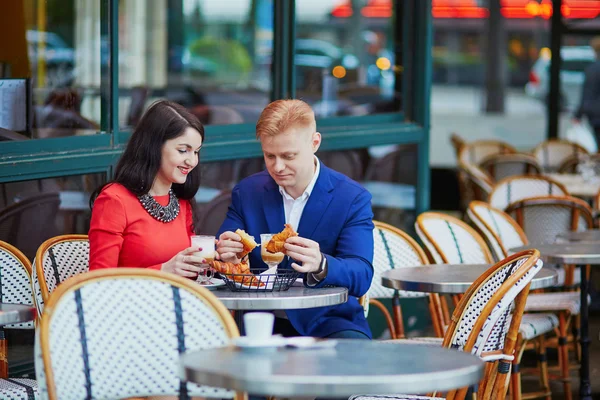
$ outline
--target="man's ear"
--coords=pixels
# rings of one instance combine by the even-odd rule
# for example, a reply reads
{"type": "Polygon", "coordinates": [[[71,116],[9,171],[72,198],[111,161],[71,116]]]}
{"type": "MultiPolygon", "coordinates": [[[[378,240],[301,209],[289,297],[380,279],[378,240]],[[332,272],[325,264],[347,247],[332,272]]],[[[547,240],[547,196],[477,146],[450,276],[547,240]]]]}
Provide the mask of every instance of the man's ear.
{"type": "Polygon", "coordinates": [[[319,132],[315,132],[312,137],[312,141],[313,153],[316,153],[320,146],[322,138],[320,133],[319,132]]]}

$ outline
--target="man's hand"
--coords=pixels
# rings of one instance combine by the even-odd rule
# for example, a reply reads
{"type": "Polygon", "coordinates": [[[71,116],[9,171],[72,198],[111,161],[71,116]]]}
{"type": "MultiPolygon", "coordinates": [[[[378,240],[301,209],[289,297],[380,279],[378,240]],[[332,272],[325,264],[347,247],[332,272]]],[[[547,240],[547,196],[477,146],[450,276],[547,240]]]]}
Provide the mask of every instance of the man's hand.
{"type": "Polygon", "coordinates": [[[302,262],[302,266],[292,262],[291,266],[297,271],[303,273],[319,273],[322,255],[321,255],[319,244],[312,240],[297,236],[288,238],[284,246],[288,256],[297,261],[302,262]]]}
{"type": "Polygon", "coordinates": [[[243,251],[243,245],[241,242],[241,237],[237,234],[230,231],[226,231],[220,235],[217,245],[217,252],[221,260],[225,262],[231,262],[236,264],[241,261],[237,258],[237,254],[243,251]]]}

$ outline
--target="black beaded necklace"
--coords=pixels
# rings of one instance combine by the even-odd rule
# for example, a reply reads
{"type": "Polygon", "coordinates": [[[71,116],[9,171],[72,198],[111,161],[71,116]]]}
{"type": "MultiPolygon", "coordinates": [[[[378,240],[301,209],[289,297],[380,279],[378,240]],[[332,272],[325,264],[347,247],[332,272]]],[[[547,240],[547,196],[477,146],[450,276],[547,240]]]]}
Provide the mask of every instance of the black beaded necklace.
{"type": "Polygon", "coordinates": [[[169,191],[169,202],[165,207],[160,204],[148,193],[137,197],[144,208],[152,217],[161,222],[166,223],[173,221],[178,216],[180,209],[180,205],[178,199],[171,189],[169,191]]]}

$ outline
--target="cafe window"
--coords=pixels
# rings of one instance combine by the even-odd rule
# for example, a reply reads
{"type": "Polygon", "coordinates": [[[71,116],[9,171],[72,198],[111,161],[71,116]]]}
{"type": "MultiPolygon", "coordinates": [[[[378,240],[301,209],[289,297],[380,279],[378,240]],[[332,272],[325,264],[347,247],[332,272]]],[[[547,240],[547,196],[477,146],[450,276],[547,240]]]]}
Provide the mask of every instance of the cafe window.
{"type": "MultiPolygon", "coordinates": [[[[71,0],[63,1],[41,0],[37,1],[27,1],[3,2],[3,12],[5,16],[0,24],[0,78],[4,83],[1,94],[5,102],[15,104],[17,109],[25,110],[26,126],[14,123],[15,114],[10,118],[3,114],[0,126],[22,135],[22,139],[50,138],[99,133],[102,109],[100,93],[102,88],[101,71],[102,65],[108,63],[108,42],[102,39],[100,34],[101,16],[101,2],[93,0],[71,0]],[[26,81],[28,95],[24,96],[6,87],[17,85],[19,80],[26,81]]],[[[6,140],[15,140],[9,136],[6,140]]]]}
{"type": "Polygon", "coordinates": [[[131,129],[138,121],[149,104],[158,99],[168,99],[184,105],[206,125],[224,125],[256,122],[261,111],[270,101],[271,82],[270,67],[273,43],[273,0],[232,0],[224,1],[202,0],[160,0],[149,2],[145,0],[119,1],[119,81],[120,95],[119,104],[120,126],[125,129],[131,129]]]}
{"type": "Polygon", "coordinates": [[[396,83],[400,81],[401,62],[396,57],[393,2],[370,1],[366,0],[352,1],[324,0],[320,1],[298,0],[296,4],[295,74],[296,96],[310,103],[318,117],[339,116],[347,115],[356,116],[400,111],[400,88],[396,83]]]}

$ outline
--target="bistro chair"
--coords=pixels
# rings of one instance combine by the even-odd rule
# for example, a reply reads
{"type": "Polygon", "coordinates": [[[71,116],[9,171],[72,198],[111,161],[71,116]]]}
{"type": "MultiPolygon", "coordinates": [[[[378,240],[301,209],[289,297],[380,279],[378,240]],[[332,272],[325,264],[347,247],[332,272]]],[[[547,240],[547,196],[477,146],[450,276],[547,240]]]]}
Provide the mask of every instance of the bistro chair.
{"type": "Polygon", "coordinates": [[[556,172],[564,161],[573,155],[582,154],[588,154],[588,151],[580,145],[563,139],[551,139],[541,143],[532,150],[532,153],[542,167],[544,172],[556,172]]]}
{"type": "Polygon", "coordinates": [[[489,174],[477,166],[475,165],[459,162],[458,165],[457,174],[459,185],[459,193],[461,205],[461,211],[465,211],[471,201],[476,200],[486,200],[490,194],[494,185],[494,180],[489,174]]]}
{"type": "Polygon", "coordinates": [[[596,176],[600,175],[600,154],[589,154],[579,153],[579,154],[571,156],[564,160],[561,164],[558,169],[558,173],[565,174],[578,174],[578,165],[586,162],[587,157],[592,164],[593,170],[596,176]]]}
{"type": "Polygon", "coordinates": [[[540,175],[536,176],[514,176],[506,178],[496,183],[489,196],[488,202],[494,207],[503,210],[510,204],[514,202],[525,198],[539,196],[560,196],[569,195],[567,189],[560,183],[548,177],[540,175]]]}
{"type": "Polygon", "coordinates": [[[405,334],[400,303],[400,298],[421,298],[430,296],[429,308],[436,333],[439,337],[444,336],[439,323],[439,316],[440,304],[439,295],[408,291],[396,290],[384,287],[381,283],[381,276],[383,272],[399,268],[418,267],[429,263],[426,255],[414,239],[400,229],[379,221],[374,221],[375,227],[373,231],[374,245],[374,256],[373,260],[374,274],[371,286],[368,292],[369,306],[374,306],[384,314],[392,339],[403,338],[405,334]],[[389,313],[386,307],[377,299],[392,298],[393,318],[389,313]]]}
{"type": "MultiPolygon", "coordinates": [[[[562,377],[565,381],[565,394],[570,393],[567,340],[568,325],[572,315],[579,315],[579,294],[571,292],[554,293],[532,293],[527,300],[526,311],[543,311],[556,313],[558,317],[548,313],[532,314],[527,318],[538,318],[537,325],[530,326],[524,324],[520,339],[522,343],[519,348],[524,349],[527,342],[536,337],[531,335],[535,332],[539,335],[558,328],[558,340],[556,344],[559,354],[559,365],[562,377]]],[[[473,201],[469,207],[467,214],[471,220],[486,239],[499,258],[507,257],[510,253],[510,249],[528,244],[527,237],[521,227],[506,213],[483,202],[473,201]]],[[[547,383],[546,361],[540,362],[541,386],[549,390],[547,383]]],[[[545,359],[545,342],[542,337],[535,341],[540,360],[545,359]]],[[[565,275],[563,268],[559,268],[559,284],[564,283],[565,275]]],[[[522,352],[517,354],[516,362],[520,362],[522,352]]],[[[514,384],[518,382],[518,377],[514,377],[514,384]]],[[[543,389],[538,395],[544,395],[545,390],[543,389]]]]}
{"type": "Polygon", "coordinates": [[[169,395],[184,399],[194,396],[225,398],[234,398],[234,392],[185,382],[179,378],[179,358],[184,352],[230,345],[230,340],[239,336],[239,331],[229,312],[213,294],[188,279],[158,271],[134,268],[118,268],[96,271],[75,277],[60,285],[49,299],[39,326],[39,335],[36,342],[36,373],[44,378],[42,391],[47,391],[49,400],[108,399],[169,395]]]}
{"type": "Polygon", "coordinates": [[[328,167],[343,174],[356,181],[362,180],[363,174],[363,166],[359,153],[353,150],[344,150],[342,151],[331,151],[323,152],[318,154],[319,159],[328,167]]]}
{"type": "MultiPolygon", "coordinates": [[[[508,376],[513,358],[520,324],[531,280],[543,265],[537,250],[528,250],[514,255],[494,265],[474,282],[465,294],[453,313],[453,317],[442,342],[442,346],[472,353],[488,363],[485,370],[485,375],[479,386],[474,388],[474,398],[489,399],[505,399],[508,383],[508,376]]],[[[350,400],[365,400],[404,399],[409,400],[431,398],[424,396],[402,395],[381,396],[363,395],[350,397],[350,400]]],[[[450,391],[446,395],[446,399],[465,399],[467,395],[467,388],[450,391]]],[[[411,341],[397,340],[388,343],[406,343],[411,341]]]]}
{"type": "Polygon", "coordinates": [[[49,296],[62,282],[71,277],[89,271],[89,244],[87,235],[71,235],[62,235],[51,238],[46,241],[38,248],[34,262],[35,267],[33,271],[33,286],[38,312],[38,317],[42,315],[45,302],[48,300],[49,296]]]}
{"type": "Polygon", "coordinates": [[[537,175],[541,173],[541,168],[535,157],[528,154],[518,153],[511,154],[494,154],[487,157],[480,164],[481,168],[489,174],[496,182],[507,177],[521,175],[537,175]]]}
{"type": "MultiPolygon", "coordinates": [[[[0,241],[0,274],[2,278],[0,281],[0,302],[11,304],[23,304],[33,306],[33,295],[31,287],[31,263],[20,250],[5,242],[0,241]]],[[[29,322],[10,325],[6,325],[0,329],[2,336],[0,340],[0,398],[7,399],[37,399],[39,395],[36,381],[29,379],[8,379],[7,345],[3,330],[6,329],[33,329],[34,325],[33,320],[29,322]]]]}
{"type": "Polygon", "coordinates": [[[465,139],[456,133],[452,133],[450,136],[450,141],[454,150],[457,161],[458,160],[460,152],[466,145],[468,143],[464,140],[465,139]]]}
{"type": "MultiPolygon", "coordinates": [[[[472,264],[484,264],[493,262],[493,257],[483,238],[471,227],[459,219],[441,213],[427,212],[418,216],[416,223],[417,233],[428,249],[437,263],[472,264]]],[[[542,337],[559,324],[554,315],[547,313],[547,318],[525,313],[522,323],[523,327],[521,336],[530,340],[538,336],[542,337]],[[553,327],[548,321],[556,322],[553,327]]],[[[540,378],[542,386],[547,385],[547,375],[540,378]]],[[[515,358],[514,362],[517,372],[520,359],[515,358]]],[[[517,353],[522,352],[522,348],[518,348],[517,353]]],[[[519,375],[515,379],[520,381],[519,375]]],[[[539,311],[533,309],[527,311],[539,311]]],[[[546,309],[542,311],[550,311],[546,309]]]]}
{"type": "Polygon", "coordinates": [[[467,143],[462,148],[458,156],[458,161],[464,163],[479,166],[483,160],[492,155],[497,154],[508,154],[517,152],[514,147],[504,142],[493,140],[481,140],[467,143]]]}

